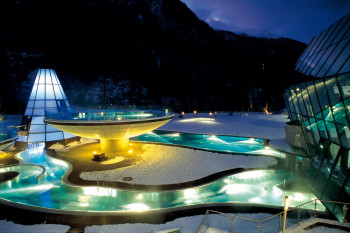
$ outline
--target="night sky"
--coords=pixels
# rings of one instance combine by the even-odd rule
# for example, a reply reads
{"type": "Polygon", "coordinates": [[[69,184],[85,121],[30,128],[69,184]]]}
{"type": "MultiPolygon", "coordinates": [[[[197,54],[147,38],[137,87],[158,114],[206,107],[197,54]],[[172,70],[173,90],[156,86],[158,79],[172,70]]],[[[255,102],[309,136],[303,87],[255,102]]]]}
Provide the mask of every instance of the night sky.
{"type": "Polygon", "coordinates": [[[222,29],[239,33],[245,33],[258,36],[261,35],[271,35],[275,37],[285,37],[297,40],[302,42],[307,43],[317,34],[345,15],[350,12],[350,0],[181,0],[201,19],[205,21],[211,26],[216,29],[222,29]]]}

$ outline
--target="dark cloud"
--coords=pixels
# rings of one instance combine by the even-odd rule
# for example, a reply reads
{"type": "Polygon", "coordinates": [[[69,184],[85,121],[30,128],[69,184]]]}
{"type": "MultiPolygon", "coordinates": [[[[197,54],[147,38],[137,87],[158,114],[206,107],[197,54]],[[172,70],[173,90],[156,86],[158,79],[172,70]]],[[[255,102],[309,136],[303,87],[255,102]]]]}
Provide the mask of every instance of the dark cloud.
{"type": "Polygon", "coordinates": [[[234,32],[266,32],[276,35],[295,39],[307,43],[311,40],[311,38],[346,14],[350,12],[350,0],[181,0],[185,3],[197,14],[197,16],[207,22],[215,28],[233,31],[234,32]]]}

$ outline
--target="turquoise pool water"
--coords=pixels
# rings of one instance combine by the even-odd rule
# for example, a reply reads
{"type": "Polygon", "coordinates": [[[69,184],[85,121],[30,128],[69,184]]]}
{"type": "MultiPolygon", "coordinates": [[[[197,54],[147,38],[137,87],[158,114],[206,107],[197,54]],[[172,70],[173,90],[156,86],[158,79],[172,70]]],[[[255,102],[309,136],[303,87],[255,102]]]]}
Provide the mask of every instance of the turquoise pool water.
{"type": "MultiPolygon", "coordinates": [[[[0,198],[4,200],[30,206],[46,208],[46,211],[72,211],[80,214],[89,212],[104,213],[111,212],[111,213],[166,209],[176,207],[184,207],[193,205],[215,203],[227,203],[236,202],[265,204],[283,206],[283,200],[285,195],[289,196],[292,205],[298,205],[316,197],[310,193],[296,193],[282,190],[275,186],[280,184],[284,178],[288,180],[291,175],[289,171],[281,170],[259,170],[243,172],[238,174],[229,176],[212,183],[198,187],[174,191],[158,191],[156,192],[130,191],[112,188],[89,186],[91,187],[75,186],[69,185],[62,181],[62,176],[68,171],[68,165],[63,161],[51,158],[44,155],[42,149],[38,148],[21,152],[18,156],[22,160],[20,166],[0,167],[0,172],[15,171],[19,172],[19,176],[12,180],[4,182],[0,184],[0,198]],[[45,169],[44,175],[38,178],[42,173],[45,169]]],[[[322,209],[322,205],[318,206],[322,209]]]]}
{"type": "Polygon", "coordinates": [[[244,137],[226,136],[222,136],[203,134],[179,133],[167,131],[156,130],[130,139],[132,140],[147,142],[157,142],[174,145],[185,146],[211,151],[231,153],[242,154],[264,155],[282,158],[285,158],[285,154],[269,147],[263,145],[264,140],[244,137]]]}
{"type": "Polygon", "coordinates": [[[45,113],[45,118],[51,120],[63,120],[86,121],[103,121],[132,120],[136,120],[154,118],[163,117],[172,115],[174,114],[164,110],[160,111],[161,110],[81,110],[77,110],[66,112],[56,112],[48,109],[45,113]]]}

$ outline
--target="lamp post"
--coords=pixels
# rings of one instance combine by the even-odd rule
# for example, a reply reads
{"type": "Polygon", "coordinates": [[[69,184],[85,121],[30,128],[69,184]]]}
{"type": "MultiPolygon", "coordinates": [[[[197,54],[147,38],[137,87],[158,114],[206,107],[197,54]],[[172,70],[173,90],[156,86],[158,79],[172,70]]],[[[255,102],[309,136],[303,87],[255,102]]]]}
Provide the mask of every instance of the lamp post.
{"type": "Polygon", "coordinates": [[[209,113],[210,118],[210,122],[212,118],[212,112],[209,113]]]}
{"type": "Polygon", "coordinates": [[[285,196],[284,203],[284,212],[283,227],[283,231],[281,232],[285,233],[286,229],[286,225],[287,213],[289,205],[288,196],[285,196]]]}

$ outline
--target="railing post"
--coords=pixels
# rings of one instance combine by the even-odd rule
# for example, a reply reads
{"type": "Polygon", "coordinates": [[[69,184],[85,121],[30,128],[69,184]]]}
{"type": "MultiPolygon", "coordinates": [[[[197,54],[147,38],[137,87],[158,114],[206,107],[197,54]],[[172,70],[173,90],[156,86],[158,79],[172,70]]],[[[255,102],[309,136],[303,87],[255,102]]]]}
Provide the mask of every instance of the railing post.
{"type": "Polygon", "coordinates": [[[281,232],[285,233],[286,228],[286,224],[287,214],[289,204],[288,201],[288,196],[285,196],[284,205],[284,216],[283,227],[283,231],[281,232]]]}
{"type": "Polygon", "coordinates": [[[343,222],[347,222],[347,212],[348,208],[345,203],[343,206],[343,213],[344,219],[343,217],[343,222]]]}
{"type": "Polygon", "coordinates": [[[259,233],[261,233],[261,225],[260,221],[258,226],[259,230],[259,233]]]}
{"type": "Polygon", "coordinates": [[[300,205],[298,208],[298,226],[300,222],[300,205]]]}
{"type": "Polygon", "coordinates": [[[207,218],[207,230],[209,227],[209,211],[207,209],[207,214],[206,212],[207,218]]]}
{"type": "Polygon", "coordinates": [[[317,218],[316,210],[317,208],[317,199],[315,199],[314,207],[315,205],[314,212],[314,217],[317,218]]]}
{"type": "Polygon", "coordinates": [[[232,228],[232,224],[233,220],[231,216],[230,221],[230,233],[233,233],[232,228]]]}
{"type": "Polygon", "coordinates": [[[281,225],[282,215],[280,213],[279,217],[280,215],[279,220],[279,228],[278,232],[282,231],[281,230],[281,225]]]}

